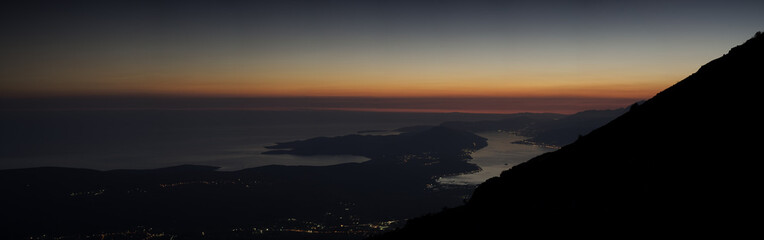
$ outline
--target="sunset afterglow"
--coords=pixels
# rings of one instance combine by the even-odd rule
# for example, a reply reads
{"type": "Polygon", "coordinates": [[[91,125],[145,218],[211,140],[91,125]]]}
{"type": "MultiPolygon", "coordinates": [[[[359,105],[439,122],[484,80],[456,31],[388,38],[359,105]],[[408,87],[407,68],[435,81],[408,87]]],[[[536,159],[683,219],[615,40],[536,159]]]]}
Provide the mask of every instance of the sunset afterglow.
{"type": "Polygon", "coordinates": [[[723,50],[761,28],[764,17],[762,3],[734,9],[723,3],[694,2],[688,7],[676,2],[579,3],[558,1],[469,4],[458,1],[400,1],[302,2],[258,1],[226,4],[193,0],[181,6],[164,3],[138,4],[102,3],[80,4],[29,4],[4,10],[2,49],[0,72],[0,92],[4,97],[21,98],[93,96],[252,97],[373,97],[377,98],[436,97],[477,97],[536,98],[563,97],[647,99],[696,70],[699,65],[723,54],[723,50]]]}

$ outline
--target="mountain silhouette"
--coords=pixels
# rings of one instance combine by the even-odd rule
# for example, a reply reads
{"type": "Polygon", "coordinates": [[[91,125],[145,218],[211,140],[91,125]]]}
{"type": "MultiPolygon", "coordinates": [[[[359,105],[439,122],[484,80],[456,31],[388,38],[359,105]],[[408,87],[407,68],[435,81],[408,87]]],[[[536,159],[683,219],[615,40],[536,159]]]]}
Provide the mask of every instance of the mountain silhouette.
{"type": "Polygon", "coordinates": [[[512,168],[480,185],[465,205],[411,220],[401,229],[378,237],[382,239],[487,239],[538,236],[587,236],[617,238],[639,236],[644,237],[671,236],[684,238],[702,236],[756,236],[760,227],[755,219],[760,215],[761,202],[755,197],[761,188],[758,143],[761,125],[756,114],[761,102],[756,84],[764,79],[764,35],[760,32],[743,44],[733,48],[726,54],[702,66],[698,71],[641,104],[634,104],[628,112],[557,151],[544,154],[512,168]]]}

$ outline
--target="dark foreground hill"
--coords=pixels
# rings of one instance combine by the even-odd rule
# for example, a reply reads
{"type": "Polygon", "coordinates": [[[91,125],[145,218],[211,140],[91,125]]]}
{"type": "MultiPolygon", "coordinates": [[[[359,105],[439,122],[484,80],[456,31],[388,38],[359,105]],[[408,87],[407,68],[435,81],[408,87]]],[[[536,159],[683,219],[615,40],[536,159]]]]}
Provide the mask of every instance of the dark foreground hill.
{"type": "Polygon", "coordinates": [[[555,152],[545,154],[523,163],[480,185],[466,205],[409,221],[406,227],[379,237],[385,239],[489,239],[552,235],[600,236],[609,238],[675,236],[684,238],[717,235],[759,236],[761,202],[755,197],[762,188],[759,152],[757,148],[761,132],[756,110],[760,108],[758,83],[764,80],[764,34],[758,32],[754,38],[734,48],[727,54],[706,64],[695,73],[640,105],[633,105],[629,111],[613,121],[555,152]]]}

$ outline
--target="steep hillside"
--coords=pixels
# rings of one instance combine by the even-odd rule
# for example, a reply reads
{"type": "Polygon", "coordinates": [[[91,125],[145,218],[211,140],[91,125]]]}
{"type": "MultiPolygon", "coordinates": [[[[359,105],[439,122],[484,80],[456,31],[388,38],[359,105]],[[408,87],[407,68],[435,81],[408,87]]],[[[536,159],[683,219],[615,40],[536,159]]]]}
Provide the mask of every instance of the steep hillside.
{"type": "Polygon", "coordinates": [[[764,79],[764,34],[758,32],[753,38],[700,68],[697,72],[640,105],[636,105],[620,117],[557,151],[545,154],[523,163],[480,185],[469,202],[464,206],[409,221],[408,225],[400,230],[380,237],[390,239],[415,238],[494,237],[520,237],[532,235],[601,235],[609,237],[671,235],[686,237],[713,234],[757,234],[760,204],[755,195],[761,187],[756,146],[761,133],[756,110],[759,106],[757,83],[764,79]]]}

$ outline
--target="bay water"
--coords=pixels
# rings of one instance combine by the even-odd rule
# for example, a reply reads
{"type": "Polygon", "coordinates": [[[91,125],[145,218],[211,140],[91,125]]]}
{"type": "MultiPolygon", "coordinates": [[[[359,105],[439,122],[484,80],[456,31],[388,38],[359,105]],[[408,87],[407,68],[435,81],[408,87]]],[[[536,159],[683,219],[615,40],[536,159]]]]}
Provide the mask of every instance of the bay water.
{"type": "Polygon", "coordinates": [[[452,176],[442,177],[437,180],[440,184],[467,185],[477,185],[492,177],[497,177],[504,171],[512,167],[544,153],[555,150],[554,149],[533,145],[512,143],[514,142],[526,139],[526,137],[520,136],[512,132],[498,131],[496,132],[482,132],[477,134],[487,139],[488,145],[484,148],[473,153],[470,162],[479,166],[482,170],[477,172],[452,176]]]}

